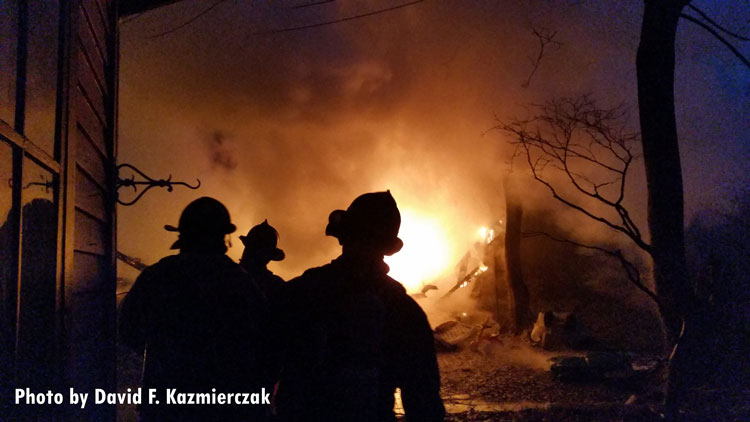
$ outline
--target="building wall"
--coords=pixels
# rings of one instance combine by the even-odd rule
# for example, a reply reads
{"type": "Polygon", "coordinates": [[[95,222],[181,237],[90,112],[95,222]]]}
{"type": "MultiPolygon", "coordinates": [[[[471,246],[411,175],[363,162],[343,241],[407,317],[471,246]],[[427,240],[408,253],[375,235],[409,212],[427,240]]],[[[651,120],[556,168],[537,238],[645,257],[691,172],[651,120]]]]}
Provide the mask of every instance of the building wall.
{"type": "MultiPolygon", "coordinates": [[[[68,86],[69,111],[67,127],[66,186],[66,239],[64,305],[67,354],[65,379],[68,385],[88,392],[100,387],[114,392],[116,368],[115,363],[115,285],[115,215],[116,109],[117,33],[115,4],[114,0],[80,0],[73,3],[69,53],[70,67],[68,86]]],[[[92,406],[83,411],[76,411],[71,420],[114,420],[114,407],[92,406]]]]}
{"type": "Polygon", "coordinates": [[[28,420],[114,420],[115,406],[87,406],[85,410],[54,407],[19,407],[10,403],[13,388],[51,389],[65,393],[69,387],[93,393],[94,387],[115,391],[115,242],[117,58],[117,5],[115,0],[62,0],[58,2],[37,2],[30,0],[0,1],[0,88],[0,218],[0,392],[3,398],[0,421],[17,414],[28,420]]]}

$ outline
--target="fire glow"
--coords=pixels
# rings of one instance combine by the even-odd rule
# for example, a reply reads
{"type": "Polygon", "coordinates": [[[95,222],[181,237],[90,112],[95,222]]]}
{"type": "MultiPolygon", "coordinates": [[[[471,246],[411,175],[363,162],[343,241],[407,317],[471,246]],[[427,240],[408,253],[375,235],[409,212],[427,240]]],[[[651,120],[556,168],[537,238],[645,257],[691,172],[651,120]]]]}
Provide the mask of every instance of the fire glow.
{"type": "Polygon", "coordinates": [[[425,216],[408,209],[401,211],[402,221],[399,236],[404,242],[404,246],[401,251],[385,259],[390,268],[389,275],[402,283],[409,292],[418,292],[424,284],[437,278],[447,271],[452,265],[452,245],[444,228],[437,218],[425,216]]]}
{"type": "MultiPolygon", "coordinates": [[[[493,229],[489,229],[486,227],[481,227],[477,232],[478,236],[484,241],[488,244],[492,242],[495,238],[495,230],[493,229]]],[[[502,223],[502,220],[499,221],[502,223]]]]}
{"type": "Polygon", "coordinates": [[[467,287],[470,282],[474,280],[483,273],[487,271],[489,267],[483,264],[479,264],[481,265],[471,274],[471,276],[465,278],[463,282],[457,287],[462,288],[467,287]]]}

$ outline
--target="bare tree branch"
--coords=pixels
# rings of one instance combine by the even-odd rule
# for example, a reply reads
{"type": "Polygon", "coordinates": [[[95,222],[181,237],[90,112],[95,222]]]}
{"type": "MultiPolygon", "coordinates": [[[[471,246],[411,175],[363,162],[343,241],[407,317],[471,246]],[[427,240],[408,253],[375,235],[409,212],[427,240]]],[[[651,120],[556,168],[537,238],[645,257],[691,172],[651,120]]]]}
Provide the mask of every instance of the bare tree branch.
{"type": "Polygon", "coordinates": [[[710,33],[721,42],[738,58],[743,62],[748,69],[750,69],[750,62],[741,52],[709,25],[687,14],[681,13],[680,17],[685,19],[698,25],[710,33]]]}
{"type": "Polygon", "coordinates": [[[561,42],[553,41],[558,31],[550,31],[536,28],[532,28],[532,33],[536,36],[539,43],[539,50],[536,58],[530,58],[532,65],[532,69],[526,81],[521,86],[525,88],[529,86],[532,78],[538,69],[544,54],[545,48],[548,44],[560,46],[561,42]]]}
{"type": "Polygon", "coordinates": [[[227,0],[217,0],[212,4],[186,21],[174,27],[167,30],[151,36],[145,37],[148,39],[154,39],[159,38],[177,31],[189,25],[203,16],[227,0]]]}
{"type": "Polygon", "coordinates": [[[691,9],[697,13],[705,20],[716,28],[728,35],[742,41],[750,41],[750,38],[742,36],[736,33],[730,31],[713,20],[704,12],[690,3],[686,6],[691,9]]]}
{"type": "Polygon", "coordinates": [[[574,246],[597,251],[607,255],[618,259],[622,266],[630,282],[647,295],[656,303],[657,306],[661,311],[662,305],[656,294],[643,283],[640,277],[640,273],[637,268],[633,263],[626,259],[620,250],[612,250],[597,246],[588,245],[566,238],[551,235],[545,232],[522,232],[522,237],[532,237],[543,236],[555,241],[570,244],[574,246]]]}
{"type": "Polygon", "coordinates": [[[625,113],[622,106],[606,109],[600,108],[586,95],[575,98],[563,98],[531,106],[535,113],[533,117],[523,120],[518,119],[507,123],[500,121],[494,128],[511,134],[516,139],[510,143],[516,145],[516,151],[524,152],[533,177],[547,188],[555,199],[590,218],[626,235],[650,255],[651,247],[643,238],[641,232],[622,203],[625,197],[626,175],[634,158],[629,144],[639,141],[638,135],[627,131],[624,122],[625,113]],[[552,183],[553,179],[543,173],[548,168],[560,173],[582,197],[577,199],[569,194],[564,194],[552,183]],[[608,207],[618,216],[618,221],[599,215],[581,203],[582,198],[588,198],[608,207]]]}

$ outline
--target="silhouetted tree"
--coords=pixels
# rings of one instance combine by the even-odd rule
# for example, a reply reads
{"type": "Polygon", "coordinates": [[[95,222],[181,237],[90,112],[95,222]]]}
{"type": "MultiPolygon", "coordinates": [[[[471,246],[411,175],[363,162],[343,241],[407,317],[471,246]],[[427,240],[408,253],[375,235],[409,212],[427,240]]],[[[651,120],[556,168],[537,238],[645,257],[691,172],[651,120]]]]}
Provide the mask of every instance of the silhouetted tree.
{"type": "MultiPolygon", "coordinates": [[[[547,188],[556,200],[617,232],[624,234],[646,253],[652,254],[652,247],[645,240],[624,204],[627,173],[634,159],[632,148],[638,139],[638,135],[626,129],[623,107],[601,108],[586,95],[576,98],[564,98],[550,101],[544,104],[531,106],[533,117],[498,123],[496,128],[512,135],[514,144],[527,161],[533,177],[547,188]]],[[[661,302],[658,296],[643,284],[637,267],[627,259],[621,251],[586,245],[580,242],[547,233],[549,238],[570,243],[575,246],[597,250],[618,259],[630,281],[649,296],[661,308],[661,302]]]]}
{"type": "Polygon", "coordinates": [[[681,167],[676,126],[674,96],[675,41],[678,22],[681,17],[700,26],[724,44],[750,69],[750,63],[720,32],[742,42],[749,40],[724,28],[686,0],[644,0],[645,5],[636,62],[641,140],[646,174],[648,198],[648,223],[651,241],[646,243],[622,204],[626,172],[633,158],[626,144],[636,139],[636,135],[626,135],[610,125],[618,119],[617,109],[598,109],[585,97],[552,101],[537,107],[540,113],[531,119],[500,123],[497,128],[514,134],[526,154],[533,176],[549,188],[555,198],[572,208],[626,235],[651,256],[654,266],[655,297],[659,304],[669,345],[681,342],[672,357],[667,398],[667,412],[670,417],[683,405],[687,390],[701,382],[699,373],[692,370],[696,363],[695,357],[705,351],[706,319],[701,314],[687,276],[684,234],[684,205],[681,167]],[[571,200],[541,175],[549,165],[563,172],[578,194],[616,211],[619,219],[614,221],[593,212],[593,208],[571,200]],[[587,162],[597,176],[610,175],[613,179],[594,179],[571,168],[576,161],[587,162]],[[605,194],[604,190],[619,185],[614,198],[605,194]],[[579,143],[573,132],[582,132],[588,143],[579,143]],[[610,156],[603,159],[596,150],[604,151],[610,156]],[[686,7],[699,16],[683,13],[686,7]],[[621,143],[610,135],[624,136],[621,143]]]}
{"type": "Polygon", "coordinates": [[[655,284],[657,292],[666,306],[663,315],[668,338],[673,345],[679,335],[681,318],[693,301],[691,290],[686,287],[686,272],[684,241],[683,193],[682,178],[675,115],[674,94],[675,38],[680,12],[690,2],[683,0],[659,1],[646,0],[636,63],[637,70],[639,111],[648,196],[648,222],[653,250],[655,284]]]}
{"type": "Polygon", "coordinates": [[[701,374],[696,372],[696,357],[705,352],[708,332],[705,317],[699,314],[694,292],[688,281],[685,256],[682,175],[676,126],[674,96],[675,42],[678,20],[683,18],[702,27],[725,45],[750,69],[750,62],[719,33],[720,31],[736,39],[747,41],[747,37],[742,37],[723,28],[687,0],[643,0],[645,4],[636,61],[639,113],[648,191],[648,224],[650,229],[656,291],[664,305],[662,313],[670,343],[681,342],[671,357],[667,397],[667,413],[670,418],[686,403],[687,390],[702,383],[701,374]],[[698,14],[699,18],[683,13],[686,7],[698,14]]]}

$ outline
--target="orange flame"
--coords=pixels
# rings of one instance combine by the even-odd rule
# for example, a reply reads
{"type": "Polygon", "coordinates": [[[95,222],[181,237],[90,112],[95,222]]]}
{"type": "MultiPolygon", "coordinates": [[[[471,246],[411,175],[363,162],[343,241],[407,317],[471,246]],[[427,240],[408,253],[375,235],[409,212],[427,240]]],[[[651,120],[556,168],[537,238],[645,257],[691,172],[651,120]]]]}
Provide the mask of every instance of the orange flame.
{"type": "Polygon", "coordinates": [[[410,293],[420,291],[423,285],[437,278],[453,266],[453,246],[443,226],[437,218],[423,215],[409,209],[401,210],[402,220],[399,236],[404,241],[404,246],[401,251],[385,259],[391,269],[389,275],[403,284],[410,293]]]}

